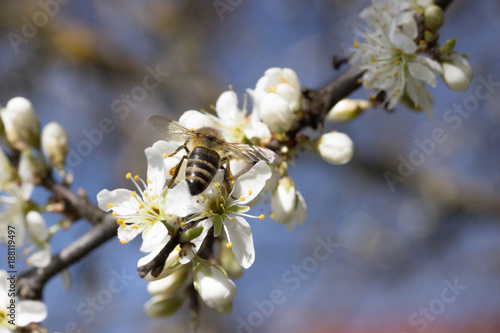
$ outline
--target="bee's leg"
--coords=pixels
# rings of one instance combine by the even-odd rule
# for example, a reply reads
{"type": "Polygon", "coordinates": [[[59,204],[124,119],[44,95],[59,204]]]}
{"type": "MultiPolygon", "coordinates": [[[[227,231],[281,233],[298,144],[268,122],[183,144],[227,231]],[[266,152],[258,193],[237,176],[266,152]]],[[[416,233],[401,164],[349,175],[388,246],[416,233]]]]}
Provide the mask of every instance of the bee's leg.
{"type": "Polygon", "coordinates": [[[173,184],[175,180],[178,175],[181,168],[182,164],[187,157],[187,155],[184,155],[181,159],[180,161],[175,168],[172,174],[171,173],[172,177],[171,180],[168,182],[167,187],[170,188],[172,184],[173,184]]]}
{"type": "Polygon", "coordinates": [[[186,151],[187,155],[183,156],[180,161],[172,172],[172,170],[169,170],[169,174],[170,173],[172,177],[170,181],[168,182],[167,187],[170,188],[170,187],[174,182],[176,178],[177,177],[183,162],[186,159],[190,152],[188,148],[187,147],[187,143],[189,142],[185,142],[184,144],[180,146],[172,153],[168,155],[167,156],[167,157],[171,157],[175,155],[180,151],[183,149],[186,151]]]}
{"type": "Polygon", "coordinates": [[[226,189],[227,193],[229,193],[231,192],[231,188],[230,181],[231,180],[233,179],[233,175],[231,174],[230,167],[230,161],[228,157],[226,156],[221,159],[221,170],[222,168],[224,171],[224,185],[226,189]],[[225,162],[226,163],[226,167],[224,167],[222,166],[225,162]]]}
{"type": "Polygon", "coordinates": [[[174,152],[167,156],[167,157],[171,157],[177,154],[180,150],[184,149],[188,155],[190,153],[189,149],[187,147],[187,142],[181,146],[178,147],[174,152]]]}

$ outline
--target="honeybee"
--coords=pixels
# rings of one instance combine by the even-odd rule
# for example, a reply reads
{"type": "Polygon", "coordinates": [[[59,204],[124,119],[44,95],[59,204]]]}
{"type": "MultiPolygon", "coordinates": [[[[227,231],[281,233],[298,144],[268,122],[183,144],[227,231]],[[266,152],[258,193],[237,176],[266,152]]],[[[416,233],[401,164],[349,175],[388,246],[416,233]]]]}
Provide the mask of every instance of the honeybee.
{"type": "Polygon", "coordinates": [[[203,127],[196,130],[191,130],[163,116],[155,115],[147,118],[147,123],[160,132],[166,134],[167,138],[177,141],[184,140],[184,144],[178,147],[169,157],[173,156],[183,149],[186,151],[187,155],[183,156],[175,170],[170,181],[167,186],[171,186],[177,176],[183,162],[187,157],[187,163],[185,176],[191,195],[196,195],[202,193],[210,184],[219,169],[223,169],[225,186],[228,187],[228,181],[231,177],[228,154],[232,154],[240,158],[250,162],[265,161],[268,163],[278,163],[280,159],[276,153],[269,149],[258,146],[236,143],[232,143],[226,142],[222,135],[217,129],[210,127],[203,127]]]}

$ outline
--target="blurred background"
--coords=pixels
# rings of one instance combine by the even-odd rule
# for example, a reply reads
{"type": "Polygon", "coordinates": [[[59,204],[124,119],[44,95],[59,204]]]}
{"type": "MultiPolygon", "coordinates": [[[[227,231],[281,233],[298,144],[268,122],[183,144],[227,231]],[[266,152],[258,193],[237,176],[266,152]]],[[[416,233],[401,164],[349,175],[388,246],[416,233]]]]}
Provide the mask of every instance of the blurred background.
{"type": "MultiPolygon", "coordinates": [[[[345,166],[332,166],[311,152],[301,153],[291,174],[308,205],[308,220],[291,233],[269,218],[251,223],[256,249],[256,262],[236,283],[238,290],[231,315],[219,315],[204,306],[199,332],[500,332],[500,109],[499,84],[486,86],[484,82],[500,82],[499,44],[500,6],[497,0],[455,1],[446,12],[440,42],[456,37],[456,51],[469,54],[475,77],[468,92],[452,92],[441,82],[431,91],[435,98],[435,115],[432,119],[399,106],[392,114],[373,108],[349,124],[326,124],[326,130],[339,130],[352,136],[356,148],[354,160],[345,166]],[[418,142],[428,142],[425,160],[389,187],[386,172],[398,173],[398,169],[419,146],[418,142]],[[316,248],[329,240],[336,245],[320,261],[316,248]],[[440,128],[446,137],[443,143],[432,141],[432,132],[440,128]]],[[[23,96],[32,101],[43,125],[55,120],[66,127],[72,148],[68,163],[76,178],[72,189],[84,188],[92,201],[102,188],[130,187],[124,176],[127,171],[145,175],[146,162],[143,150],[160,137],[144,124],[147,117],[158,113],[175,119],[188,109],[207,109],[230,84],[243,102],[243,95],[269,67],[290,67],[296,71],[303,86],[317,89],[337,75],[331,65],[332,57],[352,45],[358,12],[370,1],[310,1],[302,0],[250,1],[237,0],[107,1],[20,1],[0,1],[0,103],[4,105],[13,96],[23,96]]],[[[43,324],[51,332],[187,332],[189,320],[187,304],[173,318],[151,319],[142,310],[148,296],[145,282],[136,275],[136,262],[141,256],[139,239],[125,246],[115,238],[69,269],[74,283],[65,291],[60,276],[50,281],[43,295],[50,314],[43,324]],[[110,284],[122,287],[117,293],[110,293],[110,284]]],[[[84,220],[53,236],[53,252],[59,251],[92,227],[84,220]]],[[[49,193],[38,188],[33,199],[42,203],[49,193]]],[[[369,93],[360,89],[353,96],[363,99],[369,93]]],[[[267,214],[270,208],[265,203],[256,208],[267,214]]],[[[46,215],[50,225],[56,222],[57,216],[46,215]]]]}

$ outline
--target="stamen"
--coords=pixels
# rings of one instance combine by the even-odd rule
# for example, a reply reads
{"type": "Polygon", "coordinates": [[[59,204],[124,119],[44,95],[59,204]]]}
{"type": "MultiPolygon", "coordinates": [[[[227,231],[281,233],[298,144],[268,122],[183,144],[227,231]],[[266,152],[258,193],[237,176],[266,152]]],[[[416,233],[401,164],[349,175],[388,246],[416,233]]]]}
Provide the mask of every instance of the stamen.
{"type": "Polygon", "coordinates": [[[130,179],[132,176],[130,172],[126,174],[126,179],[130,179]]]}
{"type": "Polygon", "coordinates": [[[110,209],[114,208],[113,207],[113,204],[111,203],[110,203],[106,206],[110,209]]]}
{"type": "Polygon", "coordinates": [[[262,213],[258,218],[261,220],[263,220],[265,217],[262,213]]]}
{"type": "Polygon", "coordinates": [[[226,247],[230,249],[231,247],[232,249],[233,244],[229,242],[226,244],[226,247]]]}
{"type": "Polygon", "coordinates": [[[245,200],[245,197],[244,196],[240,196],[240,200],[243,201],[245,200]]]}
{"type": "Polygon", "coordinates": [[[121,240],[119,241],[123,244],[126,244],[127,242],[123,240],[121,240]]]}

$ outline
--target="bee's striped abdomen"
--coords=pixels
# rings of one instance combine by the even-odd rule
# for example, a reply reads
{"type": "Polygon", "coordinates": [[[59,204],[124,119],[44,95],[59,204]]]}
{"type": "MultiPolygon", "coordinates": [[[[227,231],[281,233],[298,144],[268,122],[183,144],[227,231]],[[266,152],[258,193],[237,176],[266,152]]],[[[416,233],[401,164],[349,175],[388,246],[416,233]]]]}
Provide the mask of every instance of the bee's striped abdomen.
{"type": "Polygon", "coordinates": [[[208,186],[214,177],[220,165],[220,155],[214,150],[201,146],[200,146],[193,149],[189,156],[187,164],[185,178],[188,183],[191,195],[196,195],[204,191],[208,186]]]}

